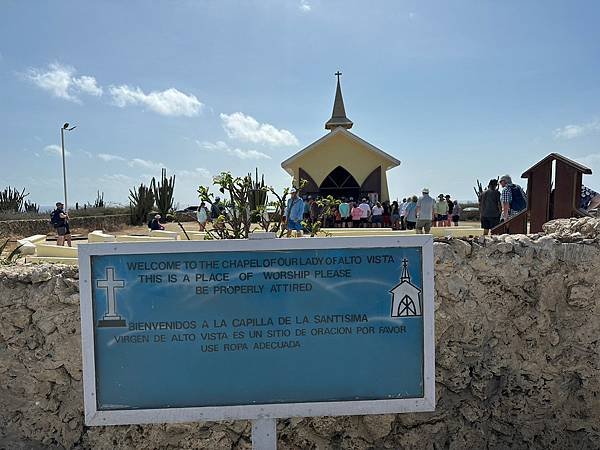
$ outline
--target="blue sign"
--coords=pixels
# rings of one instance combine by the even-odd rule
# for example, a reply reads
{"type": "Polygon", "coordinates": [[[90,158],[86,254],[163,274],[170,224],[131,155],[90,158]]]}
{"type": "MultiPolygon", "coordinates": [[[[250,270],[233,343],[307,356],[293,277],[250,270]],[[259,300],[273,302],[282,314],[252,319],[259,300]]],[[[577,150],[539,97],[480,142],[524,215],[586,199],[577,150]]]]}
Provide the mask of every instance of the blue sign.
{"type": "Polygon", "coordinates": [[[350,248],[243,249],[238,251],[215,251],[217,246],[212,243],[213,251],[181,251],[134,253],[89,254],[91,302],[91,329],[93,334],[94,410],[98,412],[263,405],[304,404],[382,400],[423,399],[426,387],[426,328],[424,320],[429,287],[424,287],[424,246],[366,246],[350,248]]]}

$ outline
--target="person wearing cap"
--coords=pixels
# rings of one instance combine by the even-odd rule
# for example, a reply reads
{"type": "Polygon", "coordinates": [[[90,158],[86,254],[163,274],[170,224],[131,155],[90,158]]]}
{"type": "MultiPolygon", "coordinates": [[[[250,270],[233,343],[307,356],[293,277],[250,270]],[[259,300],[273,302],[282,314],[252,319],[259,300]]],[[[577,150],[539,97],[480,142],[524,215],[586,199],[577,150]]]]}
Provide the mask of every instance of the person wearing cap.
{"type": "Polygon", "coordinates": [[[436,221],[435,226],[439,227],[443,227],[447,226],[448,216],[448,205],[443,194],[439,194],[438,199],[435,203],[434,207],[435,215],[435,219],[436,221]]]}
{"type": "Polygon", "coordinates": [[[481,195],[479,201],[479,207],[481,219],[481,225],[484,235],[488,235],[490,230],[499,224],[501,212],[500,193],[498,190],[498,180],[491,178],[485,191],[481,195]]]}
{"type": "Polygon", "coordinates": [[[501,197],[502,212],[501,213],[501,220],[505,221],[521,212],[527,208],[527,198],[526,194],[520,186],[512,183],[511,177],[509,175],[505,175],[500,178],[500,185],[502,186],[501,197]]]}
{"type": "Polygon", "coordinates": [[[284,221],[287,225],[287,237],[291,237],[293,230],[297,236],[302,236],[302,221],[304,210],[304,203],[302,199],[298,197],[297,189],[292,187],[290,190],[290,198],[288,199],[286,208],[284,212],[284,221]]]}
{"type": "Polygon", "coordinates": [[[422,192],[422,196],[418,200],[416,206],[416,213],[417,217],[416,226],[416,230],[417,234],[429,233],[431,228],[433,217],[434,219],[434,206],[435,202],[433,198],[429,196],[429,188],[423,188],[422,192]]]}
{"type": "Polygon", "coordinates": [[[160,214],[156,214],[153,219],[152,219],[148,225],[149,229],[153,231],[156,230],[164,230],[165,228],[160,223],[161,216],[160,214]]]}
{"type": "Polygon", "coordinates": [[[69,225],[69,218],[68,214],[64,211],[64,205],[60,202],[56,202],[56,208],[51,214],[51,223],[56,230],[57,238],[57,246],[64,246],[65,240],[70,248],[72,245],[71,241],[71,237],[69,225]]]}

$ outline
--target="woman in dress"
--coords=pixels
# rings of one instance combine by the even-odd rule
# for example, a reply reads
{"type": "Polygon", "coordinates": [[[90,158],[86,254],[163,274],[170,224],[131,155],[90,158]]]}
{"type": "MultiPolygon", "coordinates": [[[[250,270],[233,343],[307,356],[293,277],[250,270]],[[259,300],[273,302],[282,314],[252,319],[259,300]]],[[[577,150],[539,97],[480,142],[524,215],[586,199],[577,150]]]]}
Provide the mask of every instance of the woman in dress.
{"type": "Polygon", "coordinates": [[[458,226],[459,221],[461,212],[461,208],[457,200],[453,200],[452,217],[452,221],[456,227],[457,226],[458,226]]]}
{"type": "Polygon", "coordinates": [[[205,205],[205,202],[201,202],[200,207],[199,205],[196,215],[197,217],[197,221],[199,225],[199,231],[205,231],[206,225],[206,223],[208,219],[208,211],[205,205]]]}

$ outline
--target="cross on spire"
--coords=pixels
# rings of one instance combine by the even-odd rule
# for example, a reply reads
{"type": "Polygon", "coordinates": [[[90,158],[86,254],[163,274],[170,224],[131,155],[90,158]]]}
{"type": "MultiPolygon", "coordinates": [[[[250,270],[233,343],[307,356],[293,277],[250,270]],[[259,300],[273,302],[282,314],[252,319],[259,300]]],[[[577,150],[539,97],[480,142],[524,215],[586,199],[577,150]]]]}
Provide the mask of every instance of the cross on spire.
{"type": "Polygon", "coordinates": [[[402,268],[401,281],[406,281],[410,282],[410,275],[408,271],[408,262],[407,258],[403,258],[402,263],[402,268]]]}
{"type": "Polygon", "coordinates": [[[339,83],[339,78],[342,74],[339,70],[333,75],[337,76],[338,80],[339,83]]]}

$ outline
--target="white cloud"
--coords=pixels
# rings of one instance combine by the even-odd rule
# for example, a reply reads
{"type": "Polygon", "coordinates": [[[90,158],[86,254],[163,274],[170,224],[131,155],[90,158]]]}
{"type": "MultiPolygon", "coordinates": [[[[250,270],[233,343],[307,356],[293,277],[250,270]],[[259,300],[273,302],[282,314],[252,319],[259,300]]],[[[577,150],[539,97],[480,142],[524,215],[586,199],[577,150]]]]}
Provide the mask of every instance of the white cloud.
{"type": "Polygon", "coordinates": [[[174,88],[170,88],[163,91],[153,91],[147,94],[138,87],[134,88],[127,85],[110,86],[109,90],[114,102],[117,106],[122,108],[129,105],[142,105],[159,114],[169,116],[185,116],[190,117],[198,115],[204,105],[192,94],[185,94],[174,88]]]}
{"type": "Polygon", "coordinates": [[[270,156],[262,152],[254,150],[244,150],[237,148],[232,148],[228,146],[228,144],[222,141],[217,141],[216,143],[206,142],[201,142],[197,141],[197,144],[202,148],[209,151],[222,153],[227,155],[234,156],[240,159],[271,159],[270,156]]]}
{"type": "Polygon", "coordinates": [[[236,112],[229,115],[221,113],[220,117],[223,123],[223,127],[229,137],[238,140],[260,144],[291,146],[296,146],[300,144],[297,139],[290,131],[283,129],[276,129],[273,125],[265,123],[262,124],[252,117],[241,112],[236,112]]]}
{"type": "Polygon", "coordinates": [[[156,169],[160,170],[166,166],[161,162],[156,162],[148,160],[146,160],[138,158],[135,158],[130,161],[129,161],[128,165],[131,167],[135,167],[149,169],[156,169]]]}
{"type": "Polygon", "coordinates": [[[47,91],[56,97],[80,103],[79,95],[83,93],[94,96],[101,96],[103,92],[102,88],[98,86],[95,78],[91,76],[74,77],[77,72],[75,68],[57,63],[51,63],[46,69],[30,68],[24,76],[42,89],[47,91]]]}
{"type": "Polygon", "coordinates": [[[82,92],[90,95],[97,96],[101,96],[103,92],[102,87],[98,86],[95,78],[90,76],[84,76],[77,78],[72,78],[73,84],[82,92]]]}
{"type": "Polygon", "coordinates": [[[196,168],[193,170],[187,170],[187,169],[176,171],[176,175],[180,177],[197,177],[210,178],[211,176],[210,172],[207,169],[203,168],[196,168]]]}
{"type": "MultiPolygon", "coordinates": [[[[44,150],[47,154],[55,156],[62,156],[62,150],[60,146],[53,144],[45,147],[44,146],[44,150]]],[[[71,153],[67,150],[65,148],[65,155],[66,157],[71,156],[71,153]]]]}
{"type": "Polygon", "coordinates": [[[304,12],[310,12],[312,8],[310,4],[309,4],[307,0],[300,0],[300,2],[299,9],[304,12]]]}
{"type": "Polygon", "coordinates": [[[570,158],[584,165],[589,166],[593,169],[599,167],[600,167],[600,153],[592,153],[594,154],[590,154],[580,157],[572,157],[570,158]]]}
{"type": "Polygon", "coordinates": [[[575,125],[573,124],[567,125],[561,128],[558,128],[553,131],[553,135],[555,139],[564,139],[568,140],[583,136],[600,130],[600,120],[595,120],[585,124],[575,125]]]}
{"type": "Polygon", "coordinates": [[[98,158],[106,162],[113,161],[125,161],[126,159],[122,157],[115,155],[103,153],[101,153],[97,155],[98,158]]]}

